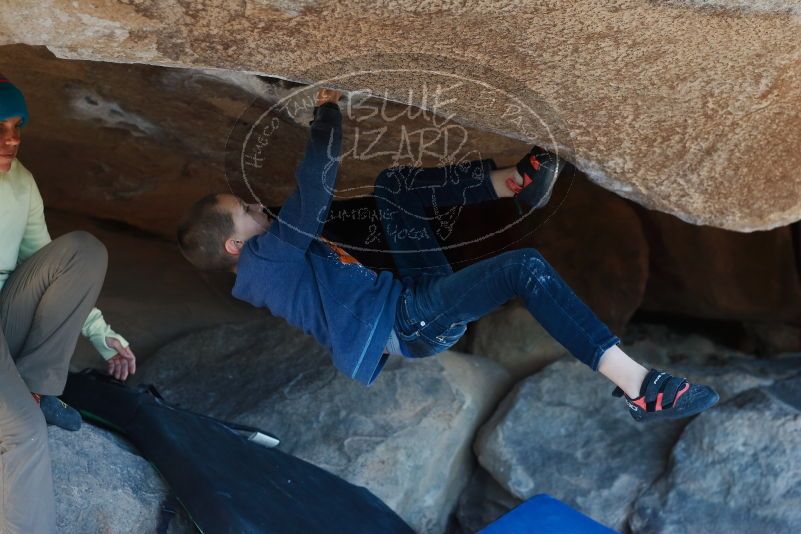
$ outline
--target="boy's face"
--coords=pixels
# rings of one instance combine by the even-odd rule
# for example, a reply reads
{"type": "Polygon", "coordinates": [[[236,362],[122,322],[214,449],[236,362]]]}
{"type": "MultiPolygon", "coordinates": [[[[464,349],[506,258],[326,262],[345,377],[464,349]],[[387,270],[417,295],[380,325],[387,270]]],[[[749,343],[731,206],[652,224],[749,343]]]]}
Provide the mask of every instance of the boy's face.
{"type": "Polygon", "coordinates": [[[218,195],[218,205],[220,209],[231,214],[235,229],[232,239],[243,242],[257,235],[264,233],[269,227],[272,222],[271,218],[263,212],[260,204],[248,204],[235,195],[225,194],[218,195]]]}

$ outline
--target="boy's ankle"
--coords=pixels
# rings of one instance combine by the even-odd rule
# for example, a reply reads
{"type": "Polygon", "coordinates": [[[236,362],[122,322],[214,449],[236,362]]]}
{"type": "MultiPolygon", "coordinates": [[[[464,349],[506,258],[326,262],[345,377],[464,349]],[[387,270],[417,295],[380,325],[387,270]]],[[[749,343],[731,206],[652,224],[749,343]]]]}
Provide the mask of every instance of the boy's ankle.
{"type": "Polygon", "coordinates": [[[640,389],[641,385],[635,388],[621,388],[628,397],[632,399],[635,399],[641,396],[640,391],[640,389]]]}
{"type": "Polygon", "coordinates": [[[647,370],[645,370],[645,373],[641,376],[638,374],[628,381],[625,385],[625,387],[620,387],[628,397],[633,399],[641,396],[644,388],[644,383],[647,376],[647,370]]]}
{"type": "Polygon", "coordinates": [[[514,190],[508,185],[508,180],[511,180],[518,185],[522,185],[523,181],[515,167],[509,167],[507,168],[491,171],[490,177],[495,194],[499,198],[511,198],[514,194],[514,190]]]}

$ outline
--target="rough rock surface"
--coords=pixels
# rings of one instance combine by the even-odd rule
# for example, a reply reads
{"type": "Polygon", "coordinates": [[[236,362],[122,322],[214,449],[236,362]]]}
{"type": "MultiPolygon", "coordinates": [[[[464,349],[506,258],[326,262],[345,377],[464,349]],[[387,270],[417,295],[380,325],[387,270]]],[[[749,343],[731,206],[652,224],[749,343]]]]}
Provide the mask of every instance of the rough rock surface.
{"type": "MultiPolygon", "coordinates": [[[[68,533],[88,532],[110,534],[124,532],[155,533],[161,517],[161,507],[168,495],[168,488],[155,469],[124,440],[110,432],[85,423],[78,432],[68,432],[56,427],[48,427],[49,443],[52,462],[58,531],[68,533]]],[[[169,533],[194,533],[194,529],[183,512],[179,512],[169,523],[169,533]]]]}
{"type": "Polygon", "coordinates": [[[729,232],[715,228],[688,225],[669,215],[651,212],[642,218],[650,249],[649,276],[642,305],[643,309],[706,318],[801,323],[801,288],[798,259],[801,252],[797,238],[798,226],[780,228],[767,232],[756,232],[748,234],[729,232]]]}
{"type": "Polygon", "coordinates": [[[756,323],[746,323],[745,330],[750,337],[750,345],[749,349],[760,356],[774,356],[790,352],[799,351],[801,348],[801,326],[789,324],[777,323],[760,322],[756,323]]]}
{"type": "MultiPolygon", "coordinates": [[[[19,159],[34,174],[47,206],[124,222],[174,240],[176,226],[190,204],[207,193],[232,191],[250,200],[254,198],[237,172],[239,151],[251,146],[242,143],[240,126],[266,113],[257,126],[277,124],[263,149],[259,168],[248,168],[249,185],[258,199],[268,206],[279,206],[296,187],[294,172],[302,157],[311,117],[313,89],[301,91],[291,83],[242,73],[55,59],[46,49],[19,45],[0,47],[0,70],[25,92],[31,119],[23,130],[19,159]]],[[[495,158],[499,165],[513,165],[528,148],[522,141],[450,123],[433,125],[430,118],[401,105],[355,95],[350,114],[343,103],[343,154],[348,154],[341,163],[334,200],[370,194],[375,177],[398,158],[400,163],[432,166],[465,159],[495,158]]]]}
{"type": "Polygon", "coordinates": [[[797,374],[783,380],[778,381],[768,388],[766,390],[770,395],[779,400],[792,406],[797,410],[801,411],[801,374],[797,374]]]}
{"type": "Polygon", "coordinates": [[[523,93],[523,105],[529,105],[550,126],[553,139],[532,115],[522,118],[528,128],[521,130],[521,114],[500,100],[488,101],[482,86],[469,82],[448,92],[439,109],[486,129],[560,145],[569,158],[601,185],[628,198],[695,223],[740,230],[766,229],[801,218],[800,127],[801,51],[799,2],[755,0],[656,3],[645,0],[590,0],[553,4],[418,4],[320,1],[278,2],[246,1],[229,8],[212,3],[142,2],[80,2],[53,0],[42,3],[14,3],[0,15],[1,42],[45,45],[64,58],[226,69],[308,82],[341,77],[331,82],[348,89],[367,87],[394,100],[410,100],[423,105],[423,83],[446,85],[442,71],[490,84],[510,93],[523,93]],[[397,68],[407,72],[381,72],[349,77],[352,72],[397,68]]]}
{"type": "MultiPolygon", "coordinates": [[[[490,420],[481,428],[474,446],[480,463],[504,488],[520,500],[544,491],[566,501],[592,517],[614,528],[624,529],[636,498],[656,480],[665,468],[669,454],[687,421],[683,420],[648,426],[636,423],[629,415],[621,400],[611,397],[613,386],[601,376],[592,373],[582,364],[568,355],[518,384],[502,402],[490,420]],[[637,443],[637,462],[631,462],[631,443],[637,443]]],[[[675,338],[668,344],[654,336],[654,340],[624,345],[624,350],[636,359],[710,385],[720,394],[723,402],[742,392],[756,387],[767,386],[796,372],[800,363],[798,357],[769,361],[760,361],[728,351],[701,337],[675,338]]]]}
{"type": "Polygon", "coordinates": [[[613,386],[570,357],[566,357],[516,385],[479,433],[474,446],[480,463],[509,493],[522,500],[544,492],[567,502],[599,521],[614,528],[619,528],[624,524],[634,498],[656,478],[664,467],[664,461],[681,429],[681,423],[664,424],[656,428],[646,428],[632,420],[622,403],[610,396],[613,386]],[[630,456],[632,442],[638,443],[638,462],[632,462],[630,456]]]}
{"type": "MultiPolygon", "coordinates": [[[[754,532],[795,533],[801,529],[801,509],[797,506],[801,495],[801,460],[797,454],[801,443],[801,414],[799,410],[773,398],[761,389],[753,389],[700,416],[688,425],[672,452],[669,468],[663,477],[636,502],[631,524],[632,533],[656,532],[667,534],[686,532],[689,524],[696,530],[706,532],[754,532]]],[[[796,385],[795,402],[801,401],[801,390],[796,385]]]]}
{"type": "Polygon", "coordinates": [[[341,374],[331,365],[327,353],[316,342],[274,317],[262,321],[225,326],[189,335],[162,348],[137,374],[140,381],[154,383],[167,399],[203,413],[260,427],[279,436],[282,449],[373,491],[419,532],[442,532],[474,465],[471,446],[474,433],[508,386],[508,375],[501,367],[486,358],[448,353],[424,360],[392,359],[369,389],[341,374]]]}
{"type": "Polygon", "coordinates": [[[457,533],[472,533],[477,532],[522,502],[521,500],[508,493],[503,487],[498,484],[487,471],[480,466],[474,473],[465,489],[460,497],[452,532],[457,533]]]}

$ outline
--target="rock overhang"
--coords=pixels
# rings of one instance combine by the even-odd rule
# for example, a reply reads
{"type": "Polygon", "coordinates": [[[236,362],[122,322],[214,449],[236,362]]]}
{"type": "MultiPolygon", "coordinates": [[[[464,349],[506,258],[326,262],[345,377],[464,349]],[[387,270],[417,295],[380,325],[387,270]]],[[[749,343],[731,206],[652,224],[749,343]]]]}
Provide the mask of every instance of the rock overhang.
{"type": "MultiPolygon", "coordinates": [[[[0,42],[46,45],[57,57],[235,71],[315,84],[364,70],[382,72],[333,84],[354,91],[367,81],[389,99],[402,102],[426,83],[434,84],[433,70],[490,84],[510,94],[530,94],[535,112],[556,128],[534,130],[533,141],[558,149],[594,182],[645,207],[669,213],[691,223],[747,232],[778,227],[801,219],[801,108],[801,73],[801,2],[772,0],[655,3],[641,0],[533,4],[484,2],[474,5],[337,2],[242,2],[235,7],[213,2],[186,5],[170,2],[51,2],[15,6],[0,17],[5,30],[0,42]]],[[[515,138],[519,132],[495,109],[476,109],[479,87],[446,105],[457,121],[515,138]]]]}

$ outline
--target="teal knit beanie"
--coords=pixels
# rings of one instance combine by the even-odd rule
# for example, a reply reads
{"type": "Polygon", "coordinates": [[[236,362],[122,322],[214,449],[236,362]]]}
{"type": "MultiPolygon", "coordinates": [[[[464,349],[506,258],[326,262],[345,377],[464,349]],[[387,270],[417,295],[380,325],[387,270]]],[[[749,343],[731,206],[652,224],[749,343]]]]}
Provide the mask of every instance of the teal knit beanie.
{"type": "Polygon", "coordinates": [[[20,126],[25,125],[28,121],[28,112],[24,97],[21,91],[8,80],[4,75],[0,74],[0,120],[5,120],[9,118],[18,116],[22,118],[20,126]]]}

